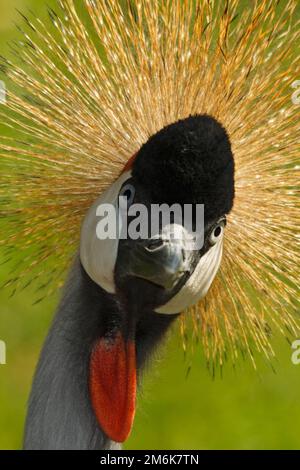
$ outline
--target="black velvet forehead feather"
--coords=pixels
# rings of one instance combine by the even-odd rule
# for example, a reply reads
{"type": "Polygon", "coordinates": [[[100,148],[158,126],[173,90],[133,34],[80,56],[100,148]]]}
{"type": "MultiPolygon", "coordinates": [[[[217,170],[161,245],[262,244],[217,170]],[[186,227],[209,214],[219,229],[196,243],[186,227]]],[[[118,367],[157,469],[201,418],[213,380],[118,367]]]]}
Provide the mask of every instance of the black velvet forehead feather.
{"type": "Polygon", "coordinates": [[[133,165],[133,176],[150,193],[152,201],[156,203],[196,203],[205,205],[205,220],[213,220],[230,211],[233,205],[234,193],[234,162],[229,139],[226,131],[218,121],[207,115],[195,115],[167,126],[152,136],[140,149],[133,165]]]}

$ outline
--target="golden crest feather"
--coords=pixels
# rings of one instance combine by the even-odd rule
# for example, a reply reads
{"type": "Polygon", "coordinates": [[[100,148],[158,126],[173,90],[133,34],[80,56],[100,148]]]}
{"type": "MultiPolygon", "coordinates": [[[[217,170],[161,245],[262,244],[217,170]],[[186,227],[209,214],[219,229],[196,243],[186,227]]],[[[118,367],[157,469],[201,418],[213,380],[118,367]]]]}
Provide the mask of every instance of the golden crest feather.
{"type": "Polygon", "coordinates": [[[218,119],[227,130],[232,144],[236,168],[236,194],[234,208],[228,219],[225,240],[225,251],[219,275],[205,300],[191,309],[191,315],[183,317],[182,330],[187,318],[192,318],[195,333],[200,335],[208,356],[222,365],[224,354],[235,360],[240,349],[253,356],[253,345],[269,357],[273,354],[269,336],[274,325],[284,334],[296,331],[297,323],[294,314],[299,280],[299,207],[297,191],[299,184],[299,106],[292,103],[293,83],[299,76],[300,60],[295,46],[300,40],[299,5],[296,0],[281,2],[266,0],[251,2],[248,7],[241,8],[238,1],[188,0],[163,0],[159,2],[148,0],[85,0],[80,4],[74,0],[58,0],[57,11],[49,10],[51,29],[38,18],[23,16],[22,39],[14,49],[12,60],[2,59],[0,63],[8,88],[6,105],[0,106],[0,115],[5,127],[0,138],[0,198],[3,227],[0,241],[6,261],[12,261],[12,275],[8,283],[18,287],[43,279],[41,287],[51,292],[60,284],[79,243],[80,227],[84,214],[103,190],[115,180],[128,160],[151,135],[166,125],[195,113],[207,113],[218,119]]]}

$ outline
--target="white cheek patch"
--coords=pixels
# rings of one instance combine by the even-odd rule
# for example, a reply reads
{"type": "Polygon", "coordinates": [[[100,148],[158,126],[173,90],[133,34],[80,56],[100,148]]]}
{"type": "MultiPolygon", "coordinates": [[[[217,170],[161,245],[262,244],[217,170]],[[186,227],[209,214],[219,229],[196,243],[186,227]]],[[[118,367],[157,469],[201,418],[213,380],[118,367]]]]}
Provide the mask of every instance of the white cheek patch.
{"type": "Polygon", "coordinates": [[[114,184],[109,187],[95,202],[86,215],[81,228],[80,256],[81,262],[86,272],[92,280],[106,291],[110,293],[115,293],[114,272],[118,251],[119,241],[117,236],[115,239],[105,238],[107,239],[99,239],[96,232],[100,217],[96,215],[97,209],[100,204],[112,204],[117,211],[119,193],[125,181],[131,177],[131,171],[123,173],[114,184]]]}
{"type": "Polygon", "coordinates": [[[186,283],[177,294],[164,305],[155,310],[157,313],[168,314],[180,313],[189,307],[195,304],[206,295],[218,271],[221,262],[223,247],[223,239],[221,236],[216,244],[205,253],[200,259],[193,273],[186,283]]]}

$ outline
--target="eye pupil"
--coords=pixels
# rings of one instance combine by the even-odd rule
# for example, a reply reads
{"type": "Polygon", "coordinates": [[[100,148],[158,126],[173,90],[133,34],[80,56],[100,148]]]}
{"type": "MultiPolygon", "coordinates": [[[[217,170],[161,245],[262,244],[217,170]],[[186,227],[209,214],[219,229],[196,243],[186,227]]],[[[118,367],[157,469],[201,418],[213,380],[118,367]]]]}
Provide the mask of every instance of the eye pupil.
{"type": "Polygon", "coordinates": [[[217,226],[214,231],[214,235],[215,237],[219,237],[219,234],[220,236],[222,230],[220,226],[217,226]]]}

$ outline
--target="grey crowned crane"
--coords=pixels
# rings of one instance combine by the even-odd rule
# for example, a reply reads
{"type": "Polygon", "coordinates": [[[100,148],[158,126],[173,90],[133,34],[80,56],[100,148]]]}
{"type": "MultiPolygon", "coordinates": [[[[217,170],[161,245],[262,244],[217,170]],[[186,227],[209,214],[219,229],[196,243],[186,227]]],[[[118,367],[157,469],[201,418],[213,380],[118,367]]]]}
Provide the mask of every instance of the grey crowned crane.
{"type": "Polygon", "coordinates": [[[136,384],[141,370],[151,354],[179,313],[205,295],[220,265],[226,213],[231,210],[234,194],[234,166],[230,143],[226,132],[216,120],[207,116],[194,116],[178,122],[163,129],[145,143],[122,175],[100,198],[88,213],[82,226],[80,256],[73,266],[60,306],[42,352],[32,389],[26,426],[25,449],[94,449],[111,448],[115,442],[123,442],[130,432],[134,416],[136,396],[136,384]],[[204,204],[205,218],[204,243],[200,250],[187,251],[184,237],[172,241],[174,223],[164,227],[163,236],[147,239],[98,239],[96,233],[96,206],[103,202],[115,205],[122,194],[126,194],[128,203],[150,204],[204,204]]]}
{"type": "Polygon", "coordinates": [[[25,449],[108,449],[117,447],[128,437],[134,421],[137,387],[143,370],[177,316],[194,319],[193,324],[202,338],[207,359],[222,367],[226,357],[236,361],[240,352],[254,360],[254,349],[271,359],[270,333],[273,327],[294,336],[298,327],[293,315],[299,270],[297,240],[299,213],[297,206],[299,135],[297,109],[290,100],[299,67],[294,46],[299,41],[300,31],[294,18],[297,0],[291,0],[283,7],[270,0],[250,3],[243,9],[238,1],[218,2],[211,0],[180,1],[58,0],[56,11],[49,9],[51,26],[28,14],[19,30],[23,36],[11,59],[0,58],[0,72],[5,74],[8,90],[6,104],[0,107],[0,118],[10,129],[0,137],[1,176],[0,201],[5,224],[0,241],[8,261],[17,253],[17,262],[7,283],[16,289],[38,282],[38,291],[56,291],[77,251],[57,312],[43,348],[33,383],[26,422],[25,449]],[[125,213],[135,204],[149,209],[154,205],[204,205],[203,244],[195,250],[187,250],[190,232],[173,220],[149,237],[99,238],[97,208],[108,203],[119,211],[118,198],[126,199],[125,213]],[[178,240],[172,236],[176,227],[182,235],[178,240]],[[9,133],[13,127],[17,137],[9,133]]]}

